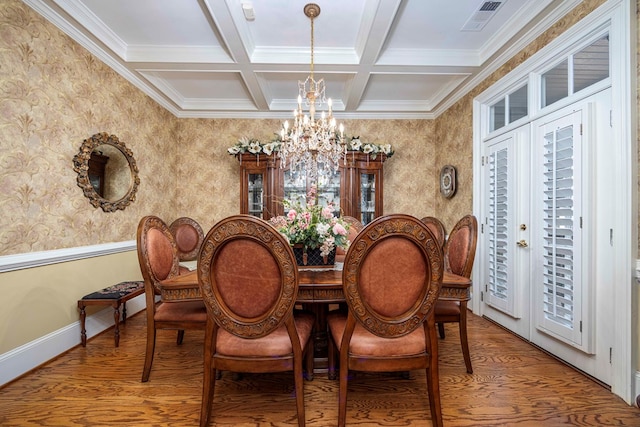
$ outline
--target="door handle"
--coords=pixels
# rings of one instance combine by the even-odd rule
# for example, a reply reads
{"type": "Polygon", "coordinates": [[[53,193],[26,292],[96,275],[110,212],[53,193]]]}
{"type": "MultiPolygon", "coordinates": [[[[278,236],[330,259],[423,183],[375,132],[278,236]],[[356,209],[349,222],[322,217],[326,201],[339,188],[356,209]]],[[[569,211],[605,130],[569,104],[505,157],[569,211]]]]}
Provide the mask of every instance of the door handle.
{"type": "Polygon", "coordinates": [[[524,240],[521,240],[517,242],[517,244],[518,246],[523,248],[528,247],[528,243],[524,240]]]}

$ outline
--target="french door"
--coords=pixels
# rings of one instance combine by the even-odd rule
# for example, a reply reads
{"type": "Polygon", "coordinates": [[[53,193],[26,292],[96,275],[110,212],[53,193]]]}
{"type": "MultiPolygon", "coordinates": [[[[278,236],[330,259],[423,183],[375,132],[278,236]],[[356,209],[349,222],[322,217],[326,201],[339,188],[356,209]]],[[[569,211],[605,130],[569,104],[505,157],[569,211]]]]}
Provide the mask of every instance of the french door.
{"type": "Polygon", "coordinates": [[[486,141],[483,146],[481,254],[482,300],[482,314],[609,385],[611,378],[610,358],[612,341],[606,313],[612,309],[612,300],[609,269],[612,251],[608,241],[605,220],[612,203],[608,202],[608,154],[606,144],[610,140],[609,105],[610,91],[606,90],[589,98],[486,141]]]}

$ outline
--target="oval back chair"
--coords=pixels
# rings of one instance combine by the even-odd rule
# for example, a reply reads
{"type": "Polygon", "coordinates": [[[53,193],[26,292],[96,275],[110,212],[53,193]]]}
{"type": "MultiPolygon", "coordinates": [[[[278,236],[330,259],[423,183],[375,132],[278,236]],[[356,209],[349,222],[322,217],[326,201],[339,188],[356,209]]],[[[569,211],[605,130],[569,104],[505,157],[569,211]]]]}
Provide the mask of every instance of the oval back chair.
{"type": "Polygon", "coordinates": [[[293,252],[285,237],[267,222],[249,215],[235,215],[222,220],[215,224],[206,236],[199,256],[197,273],[203,299],[207,309],[208,317],[205,336],[203,393],[200,420],[200,426],[206,426],[209,421],[214,395],[216,372],[220,370],[235,372],[272,372],[293,371],[298,421],[299,426],[305,426],[302,356],[306,348],[308,368],[313,362],[311,333],[316,318],[310,313],[293,313],[298,287],[298,270],[293,252]]]}
{"type": "MultiPolygon", "coordinates": [[[[444,249],[445,270],[470,279],[475,257],[477,241],[477,219],[472,215],[466,215],[457,222],[447,239],[444,249]]],[[[473,372],[469,350],[467,328],[467,301],[439,300],[436,306],[435,315],[440,337],[445,338],[444,323],[458,323],[462,350],[467,372],[473,372]]]]}
{"type": "Polygon", "coordinates": [[[178,275],[180,271],[176,245],[173,235],[165,223],[159,218],[155,216],[145,216],[140,221],[137,230],[137,251],[140,268],[144,280],[147,322],[147,337],[145,359],[142,377],[142,382],[148,381],[154,357],[156,334],[157,329],[178,329],[177,343],[181,345],[185,329],[204,329],[206,321],[206,310],[202,301],[179,301],[167,303],[156,303],[156,297],[159,293],[158,282],[178,275]]]}
{"type": "Polygon", "coordinates": [[[326,317],[332,342],[329,346],[329,375],[335,374],[336,349],[339,354],[339,405],[338,426],[344,426],[346,421],[346,406],[349,374],[349,370],[386,372],[425,369],[432,423],[436,426],[442,425],[438,370],[437,338],[435,330],[434,309],[440,290],[443,274],[442,252],[436,239],[424,223],[413,216],[397,214],[380,217],[369,224],[356,236],[347,253],[343,273],[343,289],[348,307],[348,312],[332,312],[326,317]]]}
{"type": "Polygon", "coordinates": [[[446,230],[443,223],[439,219],[435,217],[430,216],[426,216],[420,219],[432,232],[438,241],[442,250],[444,247],[446,236],[446,230]]]}
{"type": "Polygon", "coordinates": [[[192,261],[196,259],[202,243],[204,239],[204,232],[200,225],[194,220],[188,217],[179,217],[168,226],[175,239],[177,247],[177,253],[180,261],[192,261]]]}

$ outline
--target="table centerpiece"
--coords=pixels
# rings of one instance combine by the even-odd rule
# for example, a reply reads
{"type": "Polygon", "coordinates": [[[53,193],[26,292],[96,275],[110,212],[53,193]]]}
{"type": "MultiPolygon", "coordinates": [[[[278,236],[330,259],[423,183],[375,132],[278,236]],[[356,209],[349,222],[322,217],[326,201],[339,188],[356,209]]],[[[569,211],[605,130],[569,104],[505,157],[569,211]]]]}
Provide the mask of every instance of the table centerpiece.
{"type": "Polygon", "coordinates": [[[321,206],[318,202],[316,186],[312,184],[305,201],[284,199],[283,204],[286,214],[271,218],[270,222],[287,238],[294,251],[299,266],[334,267],[336,247],[340,247],[346,251],[350,243],[347,237],[349,225],[340,218],[335,216],[335,207],[333,202],[328,202],[325,206],[321,206]]]}

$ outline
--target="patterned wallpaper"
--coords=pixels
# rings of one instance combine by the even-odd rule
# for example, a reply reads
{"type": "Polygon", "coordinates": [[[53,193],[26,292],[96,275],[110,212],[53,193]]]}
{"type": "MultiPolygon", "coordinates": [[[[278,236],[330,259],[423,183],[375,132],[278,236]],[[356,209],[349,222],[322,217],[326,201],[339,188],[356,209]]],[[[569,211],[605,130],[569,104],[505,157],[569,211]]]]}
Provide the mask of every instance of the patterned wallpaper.
{"type": "MultiPolygon", "coordinates": [[[[187,215],[193,217],[207,230],[216,220],[239,212],[240,178],[238,160],[226,152],[241,136],[269,140],[282,124],[280,120],[238,120],[182,119],[179,124],[178,138],[180,142],[177,166],[178,195],[176,200],[177,216],[187,215]]],[[[384,213],[408,213],[419,217],[435,213],[434,198],[436,182],[431,178],[435,155],[435,143],[431,136],[433,122],[424,120],[352,120],[343,122],[349,135],[360,135],[363,140],[380,143],[389,141],[397,152],[384,163],[384,213]]]]}
{"type": "MultiPolygon", "coordinates": [[[[239,196],[239,169],[235,158],[225,151],[242,136],[268,139],[281,125],[278,120],[200,119],[177,119],[19,0],[3,0],[0,4],[0,170],[0,255],[5,255],[135,239],[137,223],[143,215],[155,214],[169,222],[180,216],[192,216],[207,230],[219,219],[238,212],[239,196]],[[123,211],[108,213],[92,207],[77,186],[72,160],[84,139],[102,131],[114,134],[132,150],[140,170],[141,183],[135,201],[123,211]]],[[[384,213],[408,213],[416,216],[435,215],[443,219],[449,230],[460,216],[472,212],[472,99],[554,38],[606,0],[584,0],[571,15],[560,21],[436,120],[350,120],[344,122],[348,135],[359,135],[364,141],[392,143],[397,153],[384,166],[384,213]],[[438,190],[439,170],[446,164],[455,165],[458,175],[458,190],[454,199],[443,199],[438,190]]]]}
{"type": "Polygon", "coordinates": [[[177,119],[19,0],[0,1],[0,155],[0,210],[0,255],[73,247],[134,239],[139,218],[148,213],[155,213],[163,217],[173,217],[173,201],[176,192],[173,124],[177,119]],[[135,202],[125,210],[107,214],[91,206],[77,185],[72,160],[85,138],[102,131],[117,135],[133,152],[139,162],[141,185],[135,202]]]}
{"type": "MultiPolygon", "coordinates": [[[[168,222],[180,216],[192,216],[207,230],[220,218],[239,212],[239,169],[235,158],[227,154],[226,149],[244,135],[267,139],[280,128],[281,122],[272,120],[251,120],[177,119],[19,0],[3,0],[0,4],[0,185],[2,191],[0,198],[0,255],[5,255],[122,241],[134,239],[139,218],[153,213],[168,222]],[[92,207],[77,186],[72,161],[83,140],[98,132],[114,134],[132,150],[138,164],[141,183],[135,201],[123,211],[108,213],[92,207]]],[[[349,135],[359,135],[366,141],[392,143],[397,152],[385,165],[385,212],[405,212],[417,215],[434,214],[434,183],[431,179],[436,146],[432,133],[432,123],[424,120],[409,121],[395,120],[367,121],[345,121],[349,135]]]]}

